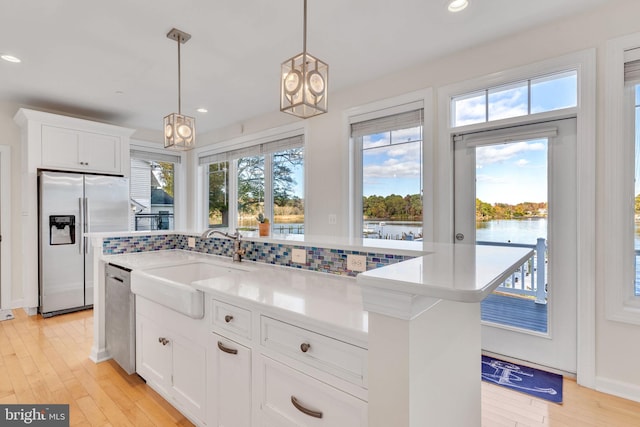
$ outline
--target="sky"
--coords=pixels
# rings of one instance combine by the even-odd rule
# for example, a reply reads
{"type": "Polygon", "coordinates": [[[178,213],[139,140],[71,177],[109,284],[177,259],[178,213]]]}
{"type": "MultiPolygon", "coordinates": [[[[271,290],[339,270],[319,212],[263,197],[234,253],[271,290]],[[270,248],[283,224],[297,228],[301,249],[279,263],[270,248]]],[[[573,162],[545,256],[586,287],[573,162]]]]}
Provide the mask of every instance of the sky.
{"type": "MultiPolygon", "coordinates": [[[[481,147],[477,149],[476,158],[477,197],[489,203],[547,202],[547,153],[546,140],[533,140],[481,147]]],[[[487,116],[490,121],[527,115],[530,106],[531,113],[550,111],[577,105],[577,80],[575,72],[566,72],[494,88],[454,99],[452,113],[455,126],[486,122],[487,116]]],[[[420,128],[395,131],[390,139],[390,132],[363,137],[363,196],[398,194],[404,196],[408,194],[418,194],[421,190],[420,143],[406,141],[421,141],[420,128]]]]}

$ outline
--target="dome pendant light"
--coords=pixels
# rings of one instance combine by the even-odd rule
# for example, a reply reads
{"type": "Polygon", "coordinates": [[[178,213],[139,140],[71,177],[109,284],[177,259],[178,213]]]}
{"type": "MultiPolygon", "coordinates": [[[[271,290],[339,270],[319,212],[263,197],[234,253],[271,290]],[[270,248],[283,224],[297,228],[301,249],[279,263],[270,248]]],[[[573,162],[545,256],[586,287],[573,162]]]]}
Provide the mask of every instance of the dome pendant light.
{"type": "Polygon", "coordinates": [[[303,43],[303,52],[282,63],[281,70],[281,92],[280,111],[304,118],[308,118],[328,111],[327,89],[329,68],[328,64],[309,54],[306,47],[307,29],[307,0],[304,0],[303,43]]]}
{"type": "Polygon", "coordinates": [[[167,34],[167,38],[177,41],[178,49],[178,113],[173,113],[164,117],[164,147],[169,149],[182,150],[187,150],[195,147],[195,119],[181,114],[181,78],[180,55],[180,45],[186,43],[192,36],[174,28],[167,34]]]}

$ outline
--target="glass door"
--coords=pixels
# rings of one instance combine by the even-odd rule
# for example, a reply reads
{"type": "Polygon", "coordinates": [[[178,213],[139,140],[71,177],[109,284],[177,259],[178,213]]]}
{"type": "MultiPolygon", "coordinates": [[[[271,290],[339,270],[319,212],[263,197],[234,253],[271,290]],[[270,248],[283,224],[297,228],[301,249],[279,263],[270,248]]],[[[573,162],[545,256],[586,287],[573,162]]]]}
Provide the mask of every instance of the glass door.
{"type": "Polygon", "coordinates": [[[455,139],[455,243],[469,244],[528,247],[535,251],[535,256],[482,303],[482,340],[483,350],[570,372],[576,372],[576,297],[577,235],[575,221],[577,205],[576,190],[576,119],[556,121],[460,135],[455,139]]]}

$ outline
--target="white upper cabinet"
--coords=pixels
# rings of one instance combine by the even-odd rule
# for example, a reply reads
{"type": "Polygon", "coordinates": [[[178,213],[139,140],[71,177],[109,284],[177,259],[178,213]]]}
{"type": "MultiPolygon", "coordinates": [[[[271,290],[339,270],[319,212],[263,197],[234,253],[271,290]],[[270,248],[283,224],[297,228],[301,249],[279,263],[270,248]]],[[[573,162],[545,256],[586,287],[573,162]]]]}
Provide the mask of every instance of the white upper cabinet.
{"type": "Polygon", "coordinates": [[[119,136],[79,131],[72,129],[43,125],[41,142],[42,166],[49,168],[62,168],[68,170],[76,170],[117,174],[122,174],[121,154],[124,143],[123,138],[119,136]]]}

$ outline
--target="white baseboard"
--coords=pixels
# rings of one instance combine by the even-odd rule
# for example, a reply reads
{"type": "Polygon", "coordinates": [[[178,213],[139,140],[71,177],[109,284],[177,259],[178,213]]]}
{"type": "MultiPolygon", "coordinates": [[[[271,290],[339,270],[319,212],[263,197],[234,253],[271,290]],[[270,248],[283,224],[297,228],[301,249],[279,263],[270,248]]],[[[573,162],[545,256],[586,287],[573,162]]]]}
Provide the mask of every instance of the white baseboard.
{"type": "Polygon", "coordinates": [[[596,386],[595,388],[597,391],[613,395],[638,402],[640,402],[640,386],[632,384],[600,377],[596,377],[596,386]]]}

